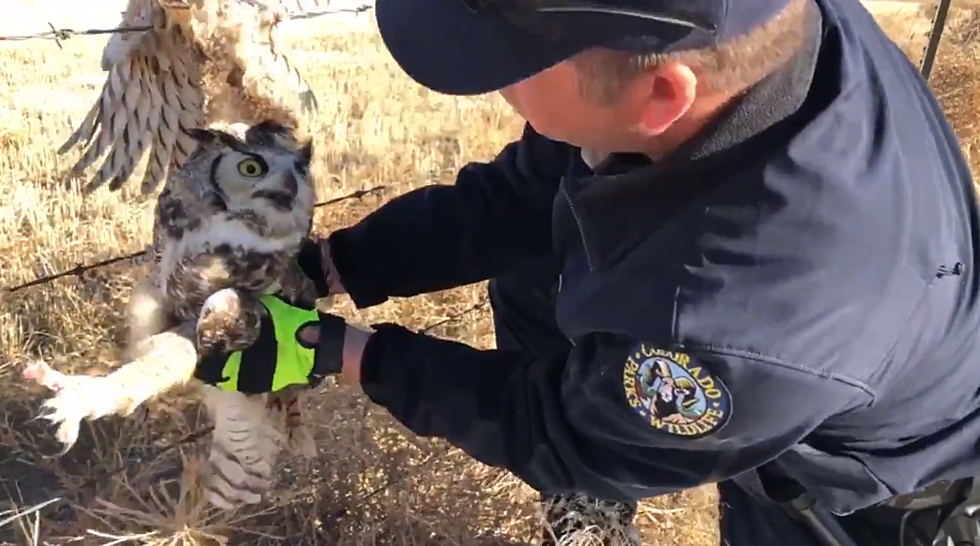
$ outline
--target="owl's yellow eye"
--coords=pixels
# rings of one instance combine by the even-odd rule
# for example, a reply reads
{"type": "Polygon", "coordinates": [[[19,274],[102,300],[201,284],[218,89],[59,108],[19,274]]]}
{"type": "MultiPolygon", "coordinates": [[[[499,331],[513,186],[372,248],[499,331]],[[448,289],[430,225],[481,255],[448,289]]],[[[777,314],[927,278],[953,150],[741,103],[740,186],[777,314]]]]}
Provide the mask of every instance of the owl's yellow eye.
{"type": "Polygon", "coordinates": [[[257,177],[265,174],[266,168],[261,162],[253,158],[247,158],[238,163],[238,170],[241,175],[248,177],[257,177]]]}

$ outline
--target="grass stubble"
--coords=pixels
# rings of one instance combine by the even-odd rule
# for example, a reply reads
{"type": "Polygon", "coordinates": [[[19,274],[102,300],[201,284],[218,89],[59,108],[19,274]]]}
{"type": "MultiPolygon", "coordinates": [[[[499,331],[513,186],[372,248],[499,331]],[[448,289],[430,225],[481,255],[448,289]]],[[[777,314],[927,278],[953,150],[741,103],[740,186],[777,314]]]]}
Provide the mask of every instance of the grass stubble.
{"type": "MultiPolygon", "coordinates": [[[[207,444],[207,419],[191,390],[170,393],[129,417],[110,417],[83,425],[79,442],[62,458],[47,457],[57,450],[51,430],[33,417],[47,393],[19,379],[19,365],[30,356],[47,358],[59,371],[104,373],[117,361],[125,330],[122,313],[131,288],[133,268],[124,262],[0,296],[0,544],[132,544],[190,546],[218,544],[327,544],[341,546],[448,544],[463,546],[532,544],[539,521],[535,492],[507,473],[484,466],[441,441],[415,437],[354,389],[325,384],[306,414],[315,424],[320,453],[316,459],[283,461],[278,492],[267,503],[228,514],[207,509],[193,478],[207,444]]],[[[385,51],[370,14],[361,17],[298,23],[291,39],[321,101],[316,133],[318,193],[322,201],[380,185],[384,190],[319,209],[315,229],[321,233],[351,225],[392,197],[428,183],[452,183],[457,168],[470,161],[486,160],[519,134],[522,123],[497,96],[443,97],[422,88],[403,75],[385,51]]],[[[8,287],[83,264],[141,250],[150,236],[152,200],[137,196],[138,180],[118,194],[101,191],[86,199],[64,173],[78,155],[59,157],[55,152],[98,93],[103,77],[97,63],[105,37],[78,37],[58,48],[53,42],[31,41],[0,48],[0,287],[8,287]]],[[[392,321],[480,347],[493,347],[493,325],[485,301],[484,282],[428,295],[397,299],[357,314],[347,297],[339,298],[338,312],[358,322],[392,321]]],[[[975,171],[980,164],[977,149],[980,8],[964,4],[953,10],[931,81],[975,171]]],[[[717,545],[717,512],[713,485],[642,502],[637,521],[647,544],[669,546],[717,545]]],[[[880,23],[917,64],[921,56],[934,5],[877,14],[880,23]]]]}

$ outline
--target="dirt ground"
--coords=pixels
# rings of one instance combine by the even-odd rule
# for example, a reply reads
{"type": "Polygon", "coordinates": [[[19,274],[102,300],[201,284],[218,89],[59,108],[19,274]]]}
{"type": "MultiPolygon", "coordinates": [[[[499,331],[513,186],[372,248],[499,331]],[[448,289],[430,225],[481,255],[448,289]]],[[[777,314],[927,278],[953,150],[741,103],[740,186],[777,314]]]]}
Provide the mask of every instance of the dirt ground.
{"type": "MultiPolygon", "coordinates": [[[[207,545],[214,544],[449,545],[529,545],[538,523],[534,492],[506,473],[483,466],[441,442],[414,437],[352,389],[325,384],[307,412],[314,422],[320,453],[314,460],[284,460],[277,494],[266,504],[227,515],[205,509],[192,477],[207,443],[207,421],[191,392],[174,392],[135,414],[83,424],[80,442],[63,458],[46,458],[57,449],[50,430],[33,418],[46,393],[21,381],[18,369],[27,357],[42,356],[62,371],[101,373],[116,363],[126,328],[121,319],[135,270],[125,262],[0,295],[0,544],[87,544],[207,545]]],[[[351,224],[396,195],[425,184],[452,181],[460,165],[486,159],[519,134],[521,123],[497,96],[455,98],[436,95],[412,83],[389,58],[369,17],[308,26],[294,35],[295,58],[309,75],[321,103],[316,140],[320,199],[324,200],[379,186],[378,192],[319,209],[316,225],[321,234],[351,224]]],[[[102,191],[85,199],[64,174],[77,155],[57,156],[56,151],[97,95],[104,75],[97,69],[104,36],[78,36],[59,46],[47,40],[0,44],[0,288],[139,250],[149,240],[152,200],[138,197],[133,187],[116,194],[102,191]]],[[[361,322],[393,321],[481,347],[492,347],[493,327],[483,303],[486,287],[482,284],[395,301],[356,315],[349,301],[342,297],[338,312],[361,322]]],[[[931,81],[976,168],[978,46],[975,8],[956,9],[931,81]]],[[[704,546],[718,544],[713,486],[643,502],[638,520],[647,545],[704,546]]],[[[932,7],[915,12],[885,11],[879,20],[918,63],[932,7]]]]}

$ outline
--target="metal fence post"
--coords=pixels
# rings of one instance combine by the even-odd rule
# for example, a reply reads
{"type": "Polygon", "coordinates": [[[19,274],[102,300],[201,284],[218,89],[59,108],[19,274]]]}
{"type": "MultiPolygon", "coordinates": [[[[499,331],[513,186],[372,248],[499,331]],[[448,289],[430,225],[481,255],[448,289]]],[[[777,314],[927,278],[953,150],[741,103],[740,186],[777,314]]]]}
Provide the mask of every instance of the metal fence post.
{"type": "Polygon", "coordinates": [[[939,4],[934,19],[928,43],[921,63],[920,72],[928,82],[934,62],[945,26],[951,2],[951,0],[939,0],[939,4]]]}

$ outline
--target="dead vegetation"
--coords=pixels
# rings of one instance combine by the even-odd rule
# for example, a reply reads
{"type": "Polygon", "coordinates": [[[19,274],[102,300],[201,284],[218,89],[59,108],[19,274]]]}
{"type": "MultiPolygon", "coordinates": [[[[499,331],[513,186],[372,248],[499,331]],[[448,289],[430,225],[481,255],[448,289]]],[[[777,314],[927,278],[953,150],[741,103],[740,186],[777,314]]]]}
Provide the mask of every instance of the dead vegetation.
{"type": "MultiPolygon", "coordinates": [[[[122,263],[0,296],[0,544],[127,544],[170,545],[249,544],[414,545],[418,544],[513,545],[533,543],[537,522],[535,493],[506,473],[482,466],[441,442],[406,435],[400,425],[351,389],[325,386],[309,414],[314,417],[321,454],[316,460],[284,463],[279,496],[265,505],[227,515],[205,510],[193,484],[179,485],[193,470],[206,443],[206,423],[194,400],[175,394],[148,407],[146,413],[85,424],[78,444],[63,458],[45,458],[56,450],[50,432],[32,418],[43,393],[20,382],[16,369],[27,355],[44,356],[60,370],[100,372],[117,360],[124,327],[120,317],[131,286],[130,265],[122,263]]],[[[321,200],[376,186],[386,186],[379,193],[321,208],[316,222],[321,233],[351,224],[388,199],[423,184],[452,181],[456,170],[467,161],[487,159],[518,134],[521,124],[497,97],[453,98],[436,95],[410,82],[388,57],[370,19],[362,24],[320,24],[317,35],[296,38],[322,104],[316,141],[321,200]]],[[[138,198],[132,188],[120,195],[101,192],[85,200],[63,173],[73,158],[54,154],[102,85],[97,58],[105,39],[94,37],[69,40],[61,51],[51,42],[28,42],[2,51],[0,84],[0,286],[9,287],[45,275],[141,249],[149,237],[151,201],[138,198]]],[[[357,314],[343,298],[340,313],[364,322],[391,320],[418,329],[433,325],[435,335],[492,347],[492,325],[486,307],[477,307],[486,295],[483,284],[397,301],[357,314]]],[[[931,80],[975,168],[977,136],[978,9],[955,11],[931,80]]],[[[648,545],[706,546],[718,543],[712,487],[644,502],[638,520],[648,545]]],[[[883,24],[917,64],[922,50],[923,15],[882,15],[883,24]]]]}

